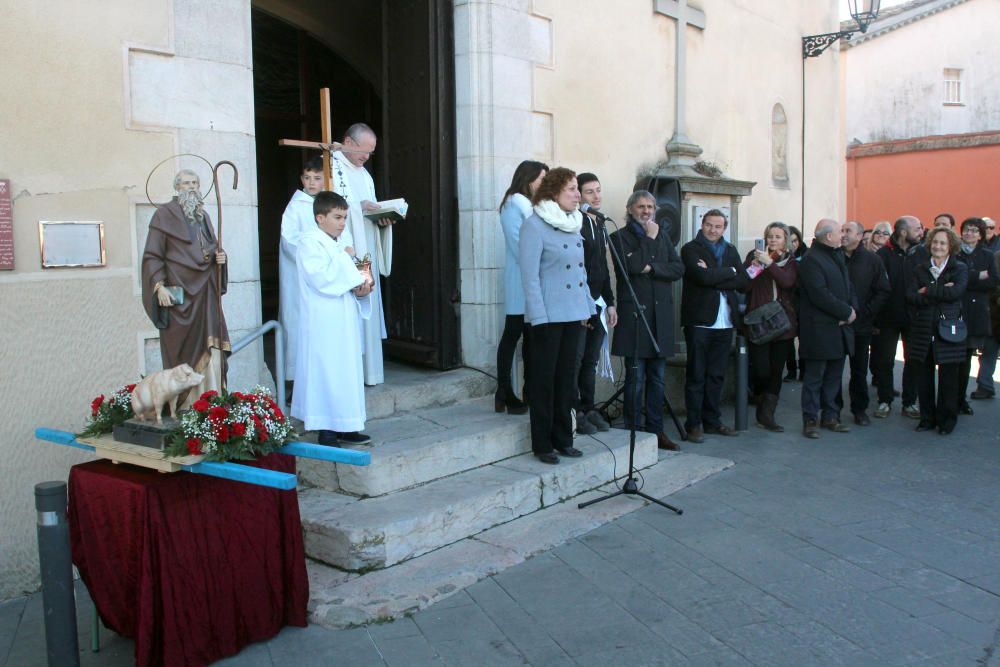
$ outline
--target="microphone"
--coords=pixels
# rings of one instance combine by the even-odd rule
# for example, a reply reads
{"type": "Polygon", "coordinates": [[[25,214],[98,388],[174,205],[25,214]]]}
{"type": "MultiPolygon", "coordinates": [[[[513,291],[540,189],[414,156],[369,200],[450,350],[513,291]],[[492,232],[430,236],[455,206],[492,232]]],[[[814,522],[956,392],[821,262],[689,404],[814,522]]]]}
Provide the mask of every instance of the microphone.
{"type": "Polygon", "coordinates": [[[595,216],[599,221],[603,222],[612,219],[607,216],[598,210],[591,207],[588,203],[581,204],[581,210],[584,214],[588,213],[595,216]]]}

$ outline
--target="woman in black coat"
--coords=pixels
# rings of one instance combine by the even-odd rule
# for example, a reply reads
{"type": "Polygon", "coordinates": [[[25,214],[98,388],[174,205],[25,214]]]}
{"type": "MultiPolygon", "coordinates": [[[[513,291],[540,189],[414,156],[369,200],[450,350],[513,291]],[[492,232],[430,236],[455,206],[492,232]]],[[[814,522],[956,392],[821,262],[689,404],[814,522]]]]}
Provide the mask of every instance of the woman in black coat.
{"type": "MultiPolygon", "coordinates": [[[[786,363],[787,373],[784,379],[785,382],[792,382],[797,379],[801,382],[804,372],[801,358],[797,357],[795,341],[793,338],[793,342],[788,352],[788,358],[786,363]]],[[[797,227],[789,225],[789,249],[792,255],[797,262],[801,261],[806,251],[806,247],[803,241],[801,233],[797,227]]]]}
{"type": "Polygon", "coordinates": [[[915,364],[921,417],[916,430],[927,431],[937,427],[941,434],[950,434],[958,422],[959,367],[967,356],[965,342],[955,343],[944,340],[939,333],[944,322],[958,320],[963,316],[963,300],[968,283],[968,267],[956,258],[961,245],[958,237],[950,228],[938,227],[928,232],[925,241],[931,256],[914,261],[906,288],[906,296],[909,312],[910,336],[906,360],[915,364]],[[938,384],[935,400],[934,369],[938,368],[938,384]]]}
{"type": "Polygon", "coordinates": [[[967,390],[971,367],[971,360],[976,351],[984,348],[987,339],[992,333],[989,302],[991,293],[1000,281],[993,253],[985,247],[986,235],[986,223],[980,218],[968,218],[961,224],[962,243],[958,259],[968,266],[968,285],[963,302],[963,314],[968,330],[968,337],[966,341],[967,354],[959,370],[959,413],[970,415],[974,412],[967,402],[967,390]]]}

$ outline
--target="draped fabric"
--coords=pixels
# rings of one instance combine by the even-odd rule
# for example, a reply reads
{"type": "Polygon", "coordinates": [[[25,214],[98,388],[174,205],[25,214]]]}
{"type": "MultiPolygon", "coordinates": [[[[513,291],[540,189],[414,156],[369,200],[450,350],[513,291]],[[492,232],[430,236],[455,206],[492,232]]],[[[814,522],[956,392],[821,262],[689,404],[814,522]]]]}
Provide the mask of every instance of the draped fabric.
{"type": "MultiPolygon", "coordinates": [[[[285,491],[188,473],[163,474],[153,470],[100,460],[74,466],[70,472],[68,514],[73,558],[106,626],[121,635],[135,639],[135,663],[139,666],[203,666],[240,651],[246,645],[273,637],[285,625],[305,626],[308,586],[296,490],[285,491]]],[[[274,454],[248,464],[294,474],[295,457],[274,454]]]]}

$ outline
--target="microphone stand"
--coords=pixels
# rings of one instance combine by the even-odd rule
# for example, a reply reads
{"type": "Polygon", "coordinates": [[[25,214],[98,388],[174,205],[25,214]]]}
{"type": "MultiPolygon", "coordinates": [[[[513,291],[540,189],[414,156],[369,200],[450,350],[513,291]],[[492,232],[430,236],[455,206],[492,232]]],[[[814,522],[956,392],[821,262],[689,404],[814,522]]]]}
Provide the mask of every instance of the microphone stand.
{"type": "MultiPolygon", "coordinates": [[[[611,249],[612,255],[621,276],[636,307],[633,314],[634,324],[631,394],[628,398],[632,411],[632,416],[629,426],[629,465],[627,479],[620,490],[602,497],[578,504],[579,509],[622,495],[634,495],[673,511],[679,515],[683,514],[683,510],[653,497],[640,491],[637,483],[634,459],[636,436],[636,423],[638,415],[636,400],[638,386],[638,359],[637,355],[639,336],[639,324],[640,320],[657,356],[660,354],[660,349],[652,332],[645,314],[645,307],[639,303],[631,281],[618,250],[610,240],[604,221],[611,221],[620,236],[622,231],[615,221],[605,216],[600,216],[601,227],[606,243],[611,249]]],[[[669,408],[669,402],[664,395],[664,400],[669,408]]]]}

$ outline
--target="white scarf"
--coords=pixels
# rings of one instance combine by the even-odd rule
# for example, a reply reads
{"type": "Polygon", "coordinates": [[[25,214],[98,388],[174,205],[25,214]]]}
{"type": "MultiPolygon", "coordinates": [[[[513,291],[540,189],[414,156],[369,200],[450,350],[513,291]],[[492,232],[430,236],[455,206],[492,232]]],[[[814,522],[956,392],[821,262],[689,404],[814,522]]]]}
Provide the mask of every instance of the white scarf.
{"type": "Polygon", "coordinates": [[[561,231],[571,233],[580,233],[582,226],[582,213],[578,210],[567,212],[561,209],[555,201],[551,200],[543,200],[534,206],[534,212],[545,222],[554,228],[561,231]]]}
{"type": "Polygon", "coordinates": [[[935,280],[937,280],[947,265],[948,257],[944,257],[942,262],[940,266],[937,266],[934,259],[932,257],[930,264],[930,271],[935,280]]]}

